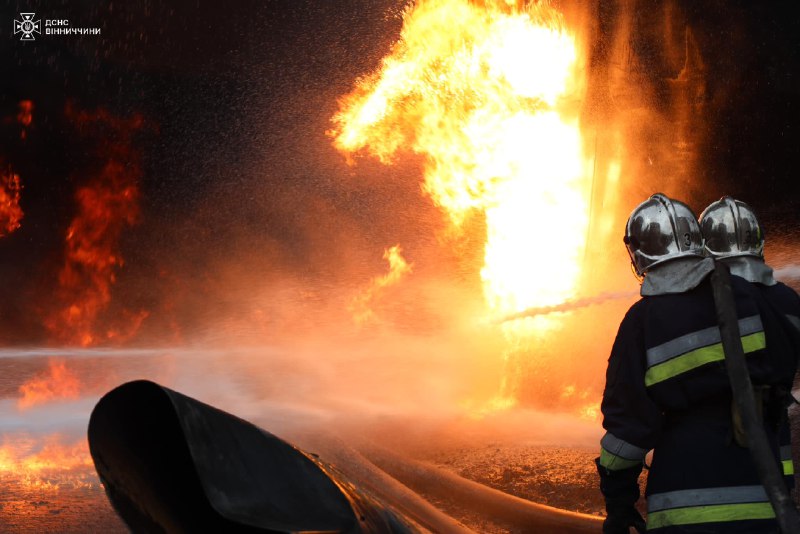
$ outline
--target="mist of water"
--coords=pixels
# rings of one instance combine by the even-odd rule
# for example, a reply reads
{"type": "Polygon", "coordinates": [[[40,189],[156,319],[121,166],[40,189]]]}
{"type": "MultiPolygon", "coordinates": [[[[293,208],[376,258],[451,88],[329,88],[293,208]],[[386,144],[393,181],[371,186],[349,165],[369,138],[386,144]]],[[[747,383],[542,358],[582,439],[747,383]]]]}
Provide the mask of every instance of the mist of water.
{"type": "Polygon", "coordinates": [[[796,280],[800,279],[800,264],[793,264],[782,266],[774,270],[774,275],[778,280],[789,279],[796,280]]]}
{"type": "Polygon", "coordinates": [[[626,291],[620,292],[608,292],[589,297],[571,300],[569,300],[557,305],[529,308],[520,312],[508,315],[498,320],[498,324],[510,321],[561,312],[566,312],[580,309],[614,300],[629,299],[638,295],[638,292],[626,291]]]}

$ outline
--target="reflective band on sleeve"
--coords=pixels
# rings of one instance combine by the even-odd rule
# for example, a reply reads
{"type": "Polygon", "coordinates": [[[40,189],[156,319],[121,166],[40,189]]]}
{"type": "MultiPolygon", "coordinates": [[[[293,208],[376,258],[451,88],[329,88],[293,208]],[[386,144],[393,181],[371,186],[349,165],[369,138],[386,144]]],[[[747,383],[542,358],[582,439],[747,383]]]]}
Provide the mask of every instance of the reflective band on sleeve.
{"type": "Polygon", "coordinates": [[[792,456],[792,449],[791,445],[784,445],[780,447],[779,451],[781,460],[791,460],[792,456]]]}
{"type": "Polygon", "coordinates": [[[751,486],[738,486],[681,490],[650,495],[647,499],[647,505],[648,513],[660,511],[667,509],[697,506],[762,502],[768,502],[768,497],[762,485],[753,485],[751,486]]]}
{"type": "Polygon", "coordinates": [[[608,431],[601,440],[600,465],[610,470],[619,470],[631,467],[643,463],[647,450],[643,449],[618,438],[608,431]]]}
{"type": "Polygon", "coordinates": [[[786,317],[792,325],[794,325],[799,331],[800,329],[800,317],[792,315],[787,314],[786,317]]]}
{"type": "Polygon", "coordinates": [[[762,485],[744,486],[683,490],[651,495],[647,498],[648,512],[647,529],[654,529],[668,526],[742,520],[767,519],[776,517],[762,485]]]}
{"type": "Polygon", "coordinates": [[[602,447],[609,451],[613,451],[618,456],[628,459],[639,460],[643,460],[647,454],[647,450],[636,446],[619,438],[607,431],[600,442],[602,447]]]}
{"type": "MultiPolygon", "coordinates": [[[[647,350],[647,366],[652,367],[663,363],[671,359],[698,349],[710,346],[721,342],[721,335],[718,327],[714,326],[684,335],[647,350]]],[[[741,337],[754,333],[764,331],[760,316],[755,315],[738,320],[741,337]]]]}
{"type": "Polygon", "coordinates": [[[643,461],[641,460],[630,460],[617,456],[601,447],[600,457],[599,461],[600,465],[611,471],[617,471],[629,468],[637,465],[641,465],[643,461]]]}

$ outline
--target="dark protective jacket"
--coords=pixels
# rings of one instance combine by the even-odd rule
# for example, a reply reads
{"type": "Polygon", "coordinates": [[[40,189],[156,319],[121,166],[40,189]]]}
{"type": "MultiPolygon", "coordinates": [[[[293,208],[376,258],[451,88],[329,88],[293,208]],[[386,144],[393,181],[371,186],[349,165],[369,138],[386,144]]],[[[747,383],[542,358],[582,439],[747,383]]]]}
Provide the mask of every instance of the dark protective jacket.
{"type": "MultiPolygon", "coordinates": [[[[772,285],[767,285],[756,283],[754,285],[765,299],[783,319],[785,319],[794,334],[800,333],[800,296],[792,289],[780,282],[777,282],[772,285]]],[[[796,337],[791,338],[796,341],[796,337]]]]}
{"type": "MultiPolygon", "coordinates": [[[[761,283],[753,283],[754,287],[759,291],[766,302],[776,313],[780,319],[786,321],[786,327],[790,333],[789,339],[794,348],[796,354],[800,354],[800,297],[794,290],[779,282],[772,281],[769,285],[761,283]]],[[[784,421],[779,432],[780,458],[783,472],[787,479],[787,485],[793,486],[794,478],[794,467],[792,459],[791,436],[788,415],[784,414],[784,421]]]]}
{"type": "MultiPolygon", "coordinates": [[[[621,324],[609,360],[602,409],[606,432],[601,441],[601,455],[598,461],[602,490],[608,502],[638,498],[637,478],[648,451],[654,450],[647,484],[648,530],[655,532],[777,532],[775,516],[748,450],[738,444],[732,416],[732,398],[709,277],[687,292],[644,297],[629,310],[621,324]]],[[[797,354],[789,323],[753,284],[732,276],[742,341],[753,383],[763,398],[764,426],[776,458],[780,459],[779,431],[786,392],[791,386],[797,364],[797,354]]]]}

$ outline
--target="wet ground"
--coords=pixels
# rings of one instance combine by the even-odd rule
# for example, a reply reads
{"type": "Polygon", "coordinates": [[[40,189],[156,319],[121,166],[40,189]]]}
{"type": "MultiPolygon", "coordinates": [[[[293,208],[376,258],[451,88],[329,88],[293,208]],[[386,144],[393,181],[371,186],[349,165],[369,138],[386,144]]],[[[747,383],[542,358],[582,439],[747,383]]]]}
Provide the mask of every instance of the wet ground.
{"type": "Polygon", "coordinates": [[[598,480],[594,465],[594,459],[597,455],[597,451],[524,444],[513,445],[507,444],[500,445],[488,444],[471,448],[459,448],[455,450],[431,451],[427,460],[447,468],[461,476],[507,493],[542,504],[577,512],[599,514],[604,511],[602,499],[597,488],[598,480]]]}
{"type": "Polygon", "coordinates": [[[125,526],[118,518],[105,497],[103,489],[92,470],[80,469],[54,476],[48,475],[32,478],[21,478],[7,474],[0,475],[0,532],[17,533],[96,533],[127,532],[125,526]]]}
{"type": "MultiPolygon", "coordinates": [[[[599,516],[603,516],[603,502],[597,487],[598,481],[594,466],[595,450],[591,447],[570,447],[527,442],[470,438],[445,444],[438,441],[429,445],[402,446],[417,460],[444,468],[460,476],[512,495],[550,506],[599,516]]],[[[80,441],[68,446],[63,439],[64,449],[69,449],[64,465],[78,464],[68,468],[48,461],[42,453],[28,464],[29,469],[9,469],[14,459],[0,453],[0,532],[20,533],[25,532],[125,532],[126,528],[113,511],[92,466],[88,462],[88,451],[80,441]]],[[[479,510],[469,509],[440,497],[422,492],[423,497],[449,515],[476,532],[488,534],[517,534],[525,531],[486,515],[479,510]]],[[[31,440],[22,439],[17,445],[17,451],[31,446],[31,440]]],[[[6,452],[14,444],[6,434],[4,444],[6,452]]]]}
{"type": "MultiPolygon", "coordinates": [[[[492,444],[473,448],[460,447],[456,450],[433,451],[425,460],[441,465],[462,476],[508,493],[552,506],[588,513],[601,513],[602,505],[597,489],[593,463],[594,451],[526,445],[498,447],[492,444]]],[[[18,533],[29,532],[123,532],[127,530],[112,509],[92,468],[84,466],[67,470],[54,470],[20,476],[6,472],[0,474],[0,532],[18,533]]],[[[432,497],[430,502],[474,531],[484,533],[511,533],[512,529],[481,514],[432,497]]]]}

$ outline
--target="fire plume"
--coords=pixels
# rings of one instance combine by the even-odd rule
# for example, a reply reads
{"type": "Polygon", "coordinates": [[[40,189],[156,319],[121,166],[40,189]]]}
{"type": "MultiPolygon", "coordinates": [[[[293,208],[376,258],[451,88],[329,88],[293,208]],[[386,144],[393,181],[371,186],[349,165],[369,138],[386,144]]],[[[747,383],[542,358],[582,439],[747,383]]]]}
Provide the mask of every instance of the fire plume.
{"type": "MultiPolygon", "coordinates": [[[[101,163],[75,192],[76,213],[66,232],[64,263],[58,275],[58,299],[61,304],[45,321],[52,335],[60,342],[89,346],[109,339],[122,340],[130,335],[114,327],[103,332],[96,323],[99,315],[111,303],[111,288],[124,261],[119,249],[119,240],[124,230],[136,222],[139,212],[139,194],[138,185],[141,175],[138,152],[132,147],[132,134],[144,124],[138,115],[130,119],[120,119],[103,110],[94,113],[76,112],[68,107],[67,113],[80,127],[108,133],[108,138],[99,143],[97,161],[101,163]]],[[[133,314],[134,318],[129,324],[138,325],[144,318],[140,312],[133,314]]]]}
{"type": "MultiPolygon", "coordinates": [[[[498,317],[532,307],[554,305],[573,297],[580,273],[588,225],[590,186],[578,117],[583,88],[576,40],[566,28],[562,16],[545,1],[523,5],[501,1],[421,0],[406,10],[401,36],[377,72],[360,80],[355,90],[342,100],[331,131],[336,148],[349,155],[364,151],[387,163],[405,152],[424,156],[424,191],[446,212],[454,228],[459,228],[468,216],[477,214],[485,220],[484,264],[480,274],[488,315],[498,317]]],[[[534,321],[539,328],[547,326],[547,319],[534,321]]]]}
{"type": "Polygon", "coordinates": [[[66,363],[62,361],[50,360],[47,370],[19,386],[20,397],[17,402],[18,409],[26,409],[36,405],[46,403],[53,400],[70,399],[79,399],[81,385],[79,380],[75,374],[67,368],[66,363]]]}
{"type": "Polygon", "coordinates": [[[11,233],[20,227],[20,222],[23,216],[23,212],[20,206],[21,187],[20,177],[12,172],[10,168],[4,170],[0,168],[0,238],[11,233]]]}

